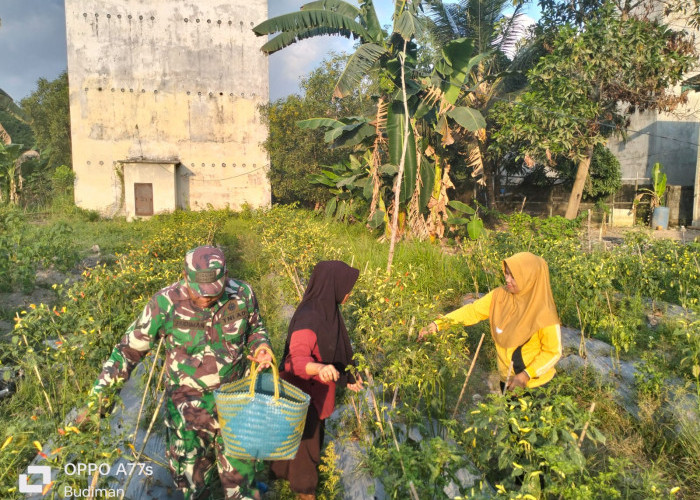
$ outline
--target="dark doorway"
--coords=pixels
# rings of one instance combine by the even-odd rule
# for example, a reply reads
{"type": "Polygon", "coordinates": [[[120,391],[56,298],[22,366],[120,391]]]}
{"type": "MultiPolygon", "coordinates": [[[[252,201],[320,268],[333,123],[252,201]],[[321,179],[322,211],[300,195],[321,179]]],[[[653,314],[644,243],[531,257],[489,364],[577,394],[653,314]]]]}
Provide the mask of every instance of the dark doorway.
{"type": "Polygon", "coordinates": [[[154,214],[153,207],[153,183],[134,183],[135,203],[135,216],[149,216],[154,214]]]}

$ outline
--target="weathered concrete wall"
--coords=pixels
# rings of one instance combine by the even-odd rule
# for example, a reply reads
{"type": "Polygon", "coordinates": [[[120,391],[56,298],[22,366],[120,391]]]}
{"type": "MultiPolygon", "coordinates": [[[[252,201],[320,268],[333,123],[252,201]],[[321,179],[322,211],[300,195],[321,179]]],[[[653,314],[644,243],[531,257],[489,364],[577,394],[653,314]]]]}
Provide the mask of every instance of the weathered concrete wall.
{"type": "MultiPolygon", "coordinates": [[[[268,135],[256,107],[268,101],[268,63],[260,48],[265,39],[256,37],[250,28],[267,18],[267,0],[203,0],[196,2],[177,0],[66,0],[66,14],[73,156],[73,165],[76,175],[75,204],[110,215],[123,211],[121,200],[134,186],[124,186],[123,164],[129,160],[179,162],[173,196],[178,207],[200,209],[207,206],[239,208],[243,203],[262,206],[270,204],[270,189],[266,175],[269,159],[260,144],[268,135]]],[[[173,189],[171,185],[154,183],[154,199],[158,189],[173,189]]]]}
{"type": "Polygon", "coordinates": [[[638,113],[632,116],[627,141],[612,138],[607,145],[620,161],[621,165],[623,182],[627,184],[648,184],[650,180],[653,164],[660,161],[668,179],[668,184],[687,186],[693,186],[695,182],[695,174],[698,152],[698,140],[700,136],[700,121],[691,110],[700,110],[700,93],[690,92],[688,106],[678,115],[652,112],[638,113]]]}
{"type": "Polygon", "coordinates": [[[135,207],[135,196],[134,183],[153,184],[153,196],[152,201],[153,213],[173,212],[177,207],[177,181],[175,173],[177,165],[173,163],[126,162],[122,166],[125,187],[124,202],[126,216],[130,219],[137,215],[135,207]]]}

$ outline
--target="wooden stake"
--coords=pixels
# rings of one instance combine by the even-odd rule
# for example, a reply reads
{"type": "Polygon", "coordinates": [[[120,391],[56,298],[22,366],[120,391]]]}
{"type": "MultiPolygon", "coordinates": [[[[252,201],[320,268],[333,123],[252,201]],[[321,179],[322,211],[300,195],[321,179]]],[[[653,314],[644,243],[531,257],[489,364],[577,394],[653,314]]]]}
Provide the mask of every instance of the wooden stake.
{"type": "Polygon", "coordinates": [[[299,299],[300,300],[302,299],[303,295],[297,282],[297,279],[288,265],[282,258],[280,258],[280,262],[282,263],[292,282],[299,299]]]}
{"type": "Polygon", "coordinates": [[[140,421],[145,402],[152,378],[157,362],[162,345],[164,337],[161,337],[158,346],[148,378],[144,392],[142,398],[141,404],[137,415],[136,424],[133,433],[132,438],[132,442],[135,442],[140,421]]]}
{"type": "Polygon", "coordinates": [[[89,495],[86,500],[91,500],[94,498],[94,494],[97,484],[100,473],[99,468],[94,472],[93,477],[90,486],[89,491],[89,495]]]}
{"type": "MultiPolygon", "coordinates": [[[[42,388],[42,392],[46,400],[48,406],[51,413],[53,413],[53,411],[50,399],[45,389],[44,383],[39,371],[35,360],[34,359],[33,368],[35,373],[39,381],[42,388]]],[[[25,334],[21,334],[27,348],[29,348],[28,342],[25,334]]]]}
{"type": "Polygon", "coordinates": [[[378,406],[373,389],[373,378],[370,373],[368,369],[365,369],[365,373],[367,377],[370,387],[368,387],[371,400],[376,413],[377,421],[381,431],[383,437],[385,437],[384,429],[381,421],[381,417],[378,406]]]}
{"type": "Polygon", "coordinates": [[[589,409],[589,418],[584,425],[581,435],[577,444],[579,448],[581,447],[586,434],[587,430],[588,427],[594,411],[596,404],[594,401],[589,409]]]}
{"type": "Polygon", "coordinates": [[[476,360],[480,351],[485,335],[486,334],[482,334],[478,345],[474,355],[460,394],[452,415],[453,420],[456,415],[467,385],[469,379],[474,368],[476,360]]]}
{"type": "Polygon", "coordinates": [[[415,316],[412,316],[411,319],[408,332],[408,338],[409,342],[412,338],[412,336],[415,320],[415,316]]]}
{"type": "Polygon", "coordinates": [[[592,249],[591,238],[591,219],[592,213],[590,209],[588,209],[587,220],[587,232],[588,246],[588,250],[590,253],[592,249]]]}

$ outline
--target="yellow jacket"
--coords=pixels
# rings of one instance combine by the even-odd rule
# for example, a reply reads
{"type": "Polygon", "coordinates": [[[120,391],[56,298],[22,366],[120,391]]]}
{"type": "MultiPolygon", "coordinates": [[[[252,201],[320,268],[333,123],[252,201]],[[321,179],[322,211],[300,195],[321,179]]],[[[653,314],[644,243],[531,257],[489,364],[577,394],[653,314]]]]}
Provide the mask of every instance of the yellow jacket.
{"type": "MultiPolygon", "coordinates": [[[[560,324],[555,324],[543,328],[534,333],[530,339],[523,345],[521,351],[527,374],[530,378],[527,384],[528,388],[540,386],[551,380],[556,372],[554,367],[562,355],[560,324]]],[[[483,297],[450,313],[435,321],[438,330],[443,329],[451,323],[457,323],[467,326],[475,324],[488,318],[493,294],[493,291],[483,297]]],[[[511,348],[504,348],[495,343],[498,362],[498,370],[502,382],[506,381],[513,354],[517,347],[511,348]]],[[[516,374],[510,373],[511,377],[516,374]]]]}

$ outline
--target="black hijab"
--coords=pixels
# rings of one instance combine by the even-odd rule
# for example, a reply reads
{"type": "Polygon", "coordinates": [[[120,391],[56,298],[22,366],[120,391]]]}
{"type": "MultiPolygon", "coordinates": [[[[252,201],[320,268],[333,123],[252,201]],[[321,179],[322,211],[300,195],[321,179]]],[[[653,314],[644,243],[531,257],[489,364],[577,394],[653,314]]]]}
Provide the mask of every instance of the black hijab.
{"type": "Polygon", "coordinates": [[[283,359],[288,356],[290,340],[293,332],[304,329],[311,329],[316,335],[322,362],[334,365],[341,374],[338,384],[343,385],[354,382],[354,376],[346,371],[346,367],[352,364],[353,352],[348,333],[339,309],[339,305],[354,286],[359,276],[359,270],[351,267],[342,261],[320,261],[314,268],[303,297],[290,322],[283,359]]]}

